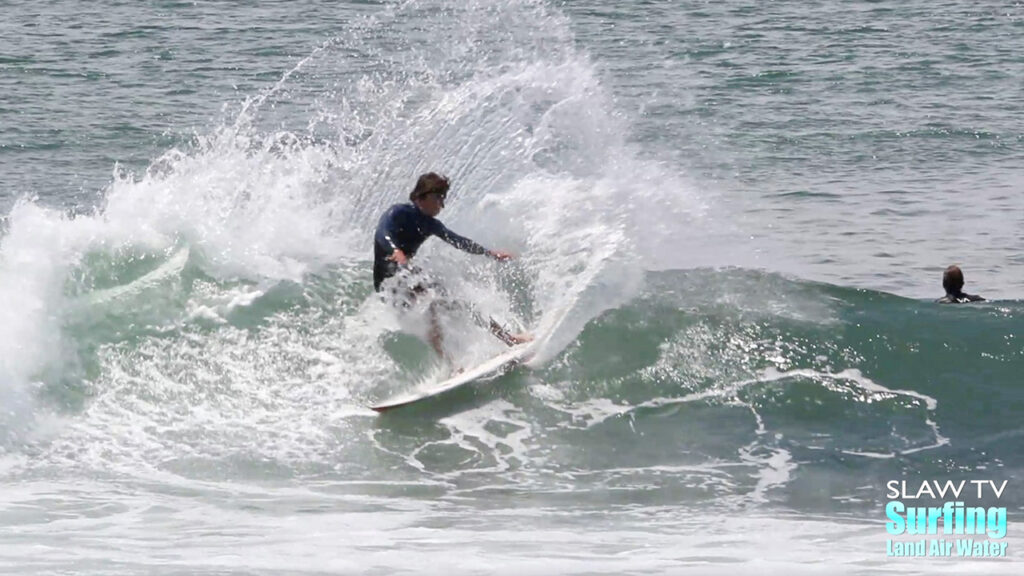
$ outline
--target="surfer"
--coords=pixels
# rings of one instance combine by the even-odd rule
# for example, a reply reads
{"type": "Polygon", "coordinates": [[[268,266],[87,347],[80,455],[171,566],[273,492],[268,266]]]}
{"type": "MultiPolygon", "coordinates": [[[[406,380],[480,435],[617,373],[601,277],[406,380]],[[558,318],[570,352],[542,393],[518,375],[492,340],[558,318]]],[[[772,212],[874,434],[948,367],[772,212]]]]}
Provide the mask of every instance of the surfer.
{"type": "MultiPolygon", "coordinates": [[[[375,292],[388,287],[393,303],[409,307],[416,297],[431,291],[443,294],[440,285],[426,277],[418,267],[410,265],[409,261],[428,237],[436,236],[455,247],[472,254],[485,255],[497,261],[510,261],[514,256],[507,252],[487,249],[472,240],[454,233],[435,218],[444,207],[450,184],[446,177],[430,172],[420,176],[409,196],[410,202],[396,204],[387,209],[380,218],[374,237],[374,256],[373,279],[375,292]]],[[[433,301],[428,308],[430,327],[428,335],[432,347],[442,358],[446,358],[443,347],[443,338],[438,317],[438,307],[445,305],[452,307],[452,303],[433,301]]],[[[530,341],[531,336],[527,334],[511,334],[491,318],[488,327],[491,333],[510,346],[530,341]]],[[[483,323],[478,314],[474,313],[474,318],[483,323]]]]}
{"type": "Polygon", "coordinates": [[[946,292],[945,296],[937,300],[938,303],[964,303],[982,301],[986,301],[982,296],[967,294],[961,291],[964,285],[964,278],[961,269],[955,265],[951,265],[944,272],[942,281],[943,287],[946,292]]]}

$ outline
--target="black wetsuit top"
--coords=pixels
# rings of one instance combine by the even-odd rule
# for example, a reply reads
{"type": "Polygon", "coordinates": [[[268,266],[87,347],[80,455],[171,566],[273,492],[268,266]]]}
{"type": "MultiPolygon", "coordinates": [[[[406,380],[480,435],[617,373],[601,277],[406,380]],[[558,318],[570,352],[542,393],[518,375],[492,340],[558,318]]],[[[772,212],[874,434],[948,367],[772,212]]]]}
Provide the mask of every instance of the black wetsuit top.
{"type": "Polygon", "coordinates": [[[374,289],[379,292],[382,281],[396,274],[398,268],[397,263],[388,259],[395,249],[400,249],[409,258],[413,257],[421,245],[429,236],[434,235],[461,250],[474,254],[482,254],[487,251],[484,247],[447,229],[439,220],[423,213],[412,203],[392,205],[381,217],[376,230],[374,240],[374,289]]]}
{"type": "Polygon", "coordinates": [[[944,297],[937,300],[938,303],[964,303],[982,301],[986,301],[983,297],[976,295],[972,295],[961,292],[955,293],[947,293],[944,297]]]}

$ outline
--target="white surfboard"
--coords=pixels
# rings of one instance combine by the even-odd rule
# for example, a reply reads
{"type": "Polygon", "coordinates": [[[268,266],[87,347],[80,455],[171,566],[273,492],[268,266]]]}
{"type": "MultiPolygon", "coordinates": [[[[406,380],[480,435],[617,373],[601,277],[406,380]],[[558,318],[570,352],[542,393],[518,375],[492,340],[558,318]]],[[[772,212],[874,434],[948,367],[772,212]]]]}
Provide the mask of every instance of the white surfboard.
{"type": "Polygon", "coordinates": [[[534,349],[531,343],[517,346],[477,366],[454,375],[443,381],[427,385],[407,393],[397,396],[371,407],[375,411],[380,412],[406,405],[440,394],[485,377],[497,374],[507,366],[521,362],[531,354],[534,349]]]}
{"type": "Polygon", "coordinates": [[[439,382],[422,385],[411,391],[392,398],[370,407],[375,411],[380,412],[411,404],[424,399],[435,396],[489,376],[495,376],[508,366],[527,362],[550,338],[551,334],[568,312],[568,308],[550,316],[553,320],[545,326],[542,333],[534,335],[534,340],[514,347],[490,359],[479,365],[450,376],[448,379],[439,382]]]}

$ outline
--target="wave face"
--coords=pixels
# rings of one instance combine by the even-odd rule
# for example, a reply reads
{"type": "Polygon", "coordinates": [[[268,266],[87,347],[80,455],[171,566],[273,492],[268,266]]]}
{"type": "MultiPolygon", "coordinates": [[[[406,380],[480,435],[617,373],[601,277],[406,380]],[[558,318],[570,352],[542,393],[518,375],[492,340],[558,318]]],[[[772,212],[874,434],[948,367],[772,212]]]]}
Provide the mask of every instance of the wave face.
{"type": "MultiPolygon", "coordinates": [[[[365,407],[433,371],[435,360],[424,343],[396,331],[368,293],[365,264],[332,267],[299,280],[261,287],[256,281],[213,279],[182,251],[140,275],[142,258],[90,262],[92,272],[141,277],[114,294],[73,300],[64,336],[75,357],[54,380],[41,382],[34,410],[61,415],[55,438],[6,437],[6,449],[30,453],[60,470],[116,471],[133,476],[157,471],[191,479],[242,482],[320,478],[380,483],[379,490],[403,492],[409,483],[432,479],[451,495],[502,484],[514,492],[546,491],[568,482],[573,494],[557,496],[590,505],[595,497],[693,505],[775,506],[804,511],[862,514],[878,507],[886,480],[908,476],[953,477],[980,469],[1019,472],[1021,428],[1015,416],[1021,393],[1012,383],[1021,352],[1013,340],[1024,310],[1018,301],[953,307],[737,269],[649,272],[635,298],[594,317],[549,361],[378,418],[365,407]]],[[[478,343],[490,340],[480,329],[478,343]]]]}

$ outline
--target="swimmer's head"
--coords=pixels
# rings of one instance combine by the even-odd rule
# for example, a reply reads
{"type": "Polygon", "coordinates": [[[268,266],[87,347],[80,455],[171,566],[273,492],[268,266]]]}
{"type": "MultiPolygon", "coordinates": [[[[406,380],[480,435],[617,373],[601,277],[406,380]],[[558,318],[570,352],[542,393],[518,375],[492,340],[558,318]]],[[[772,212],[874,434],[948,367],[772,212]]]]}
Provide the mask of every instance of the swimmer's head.
{"type": "Polygon", "coordinates": [[[942,283],[946,293],[952,294],[959,293],[962,289],[964,285],[964,278],[961,269],[955,265],[951,265],[944,271],[942,283]]]}

